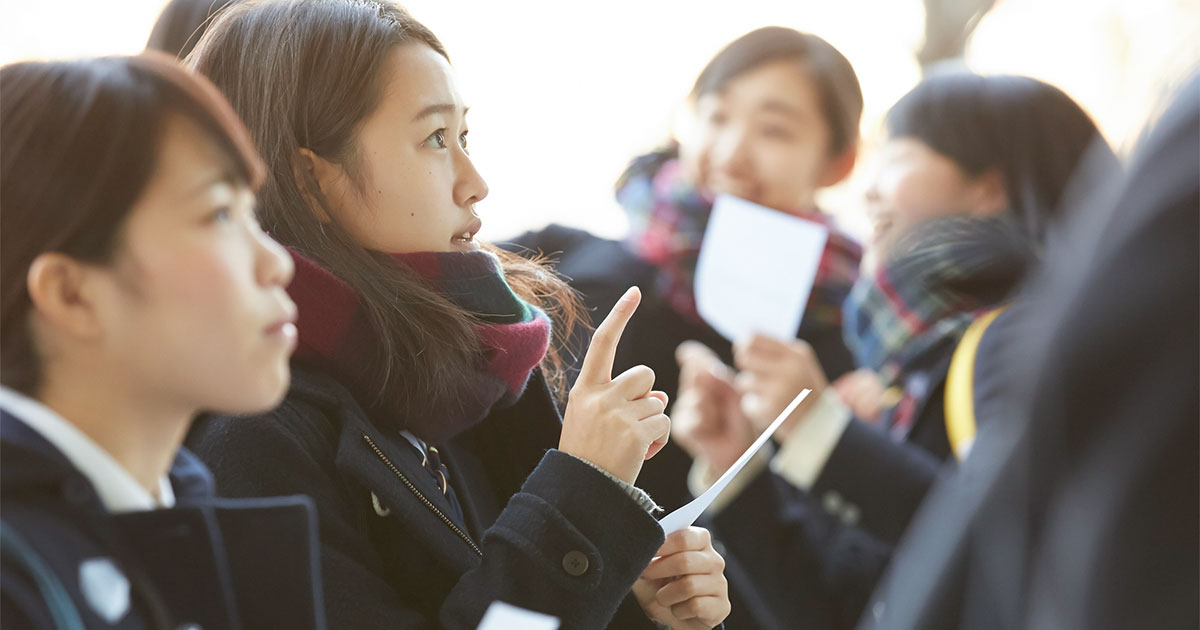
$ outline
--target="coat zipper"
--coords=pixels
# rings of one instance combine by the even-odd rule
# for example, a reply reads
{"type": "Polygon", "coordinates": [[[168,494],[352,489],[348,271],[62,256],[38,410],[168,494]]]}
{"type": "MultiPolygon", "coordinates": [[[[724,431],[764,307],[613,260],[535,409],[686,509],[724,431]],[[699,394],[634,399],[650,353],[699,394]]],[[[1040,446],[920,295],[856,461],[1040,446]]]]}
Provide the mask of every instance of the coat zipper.
{"type": "Polygon", "coordinates": [[[414,485],[388,458],[377,446],[368,435],[363,434],[363,438],[378,457],[403,483],[423,504],[435,514],[455,533],[475,551],[479,556],[483,555],[480,549],[465,532],[456,525],[436,506],[424,495],[414,485]]]}

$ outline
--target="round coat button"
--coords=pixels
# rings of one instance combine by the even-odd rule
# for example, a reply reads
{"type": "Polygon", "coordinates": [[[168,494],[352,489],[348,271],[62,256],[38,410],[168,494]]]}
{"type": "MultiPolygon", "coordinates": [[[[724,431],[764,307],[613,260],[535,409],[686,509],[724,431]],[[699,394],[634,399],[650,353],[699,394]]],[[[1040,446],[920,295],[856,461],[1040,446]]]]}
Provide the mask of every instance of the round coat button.
{"type": "Polygon", "coordinates": [[[589,561],[587,555],[579,551],[570,551],[564,555],[562,562],[563,569],[570,575],[576,577],[583,575],[589,569],[589,561]]]}

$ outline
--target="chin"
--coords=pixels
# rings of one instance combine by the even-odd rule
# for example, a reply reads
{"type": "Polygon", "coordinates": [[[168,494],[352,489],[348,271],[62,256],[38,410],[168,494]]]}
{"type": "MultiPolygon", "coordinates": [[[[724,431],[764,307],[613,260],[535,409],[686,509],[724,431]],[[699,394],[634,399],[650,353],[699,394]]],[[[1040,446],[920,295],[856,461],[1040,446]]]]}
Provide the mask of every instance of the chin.
{"type": "Polygon", "coordinates": [[[290,369],[286,364],[281,369],[262,371],[249,378],[242,379],[224,391],[232,393],[215,411],[226,415],[244,416],[265,413],[275,409],[283,400],[290,388],[290,369]]]}

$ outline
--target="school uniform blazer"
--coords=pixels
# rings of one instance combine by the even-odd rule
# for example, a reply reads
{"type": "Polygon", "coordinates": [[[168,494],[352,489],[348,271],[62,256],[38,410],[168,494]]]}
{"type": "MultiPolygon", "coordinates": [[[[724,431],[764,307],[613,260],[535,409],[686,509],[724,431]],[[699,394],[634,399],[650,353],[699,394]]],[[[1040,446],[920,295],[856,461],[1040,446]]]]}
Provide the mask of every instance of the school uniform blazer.
{"type": "Polygon", "coordinates": [[[313,506],[305,496],[252,500],[215,499],[211,475],[189,451],[180,449],[169,476],[177,500],[173,508],[117,514],[107,512],[92,484],[52,444],[7,411],[0,411],[0,513],[3,560],[0,564],[0,625],[7,630],[68,627],[138,629],[180,628],[207,629],[324,628],[313,506]],[[73,617],[80,625],[58,625],[55,620],[73,617]]]}
{"type": "Polygon", "coordinates": [[[512,407],[492,412],[482,423],[439,448],[466,518],[459,522],[415,450],[396,429],[387,430],[372,422],[347,389],[331,378],[294,366],[292,386],[283,404],[271,413],[249,418],[212,417],[197,423],[187,443],[212,467],[220,493],[241,498],[304,491],[317,503],[329,627],[337,629],[408,628],[476,628],[490,602],[497,600],[559,617],[564,628],[653,627],[630,595],[631,586],[665,539],[657,522],[610,479],[583,461],[555,450],[562,423],[540,372],[536,370],[522,398],[512,407]]]}
{"type": "MultiPolygon", "coordinates": [[[[707,523],[727,555],[749,579],[757,596],[764,602],[757,623],[762,628],[851,628],[856,624],[895,547],[936,477],[958,467],[954,462],[943,464],[921,444],[929,435],[939,433],[944,443],[942,383],[934,390],[939,399],[927,399],[910,434],[916,441],[898,442],[874,428],[853,420],[812,489],[800,490],[769,469],[763,471],[707,523]],[[861,510],[862,519],[846,518],[849,509],[861,510]]],[[[983,334],[973,367],[972,392],[975,414],[982,425],[1005,422],[1002,362],[996,360],[1000,347],[1013,341],[1019,309],[1013,307],[996,318],[983,334]]]]}

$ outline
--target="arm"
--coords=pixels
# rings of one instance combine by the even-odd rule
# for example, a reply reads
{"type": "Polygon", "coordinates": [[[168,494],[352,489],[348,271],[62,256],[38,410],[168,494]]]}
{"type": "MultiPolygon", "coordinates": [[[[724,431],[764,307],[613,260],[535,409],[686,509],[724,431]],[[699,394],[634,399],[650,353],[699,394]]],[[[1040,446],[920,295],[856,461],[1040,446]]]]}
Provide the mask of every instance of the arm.
{"type": "MultiPolygon", "coordinates": [[[[498,599],[533,610],[555,614],[571,627],[599,627],[611,616],[663,540],[656,521],[621,488],[588,464],[558,451],[550,451],[481,539],[482,561],[460,576],[442,602],[428,602],[422,591],[396,587],[350,490],[358,484],[340,474],[334,465],[336,438],[322,433],[329,420],[314,417],[312,409],[288,403],[268,417],[235,419],[213,418],[194,434],[190,444],[211,465],[222,495],[259,496],[306,493],[317,505],[326,611],[330,628],[475,628],[490,602],[498,599]],[[577,575],[569,574],[565,562],[570,552],[581,552],[588,566],[577,575]],[[295,431],[297,425],[306,425],[313,430],[295,431]]],[[[405,552],[412,550],[412,563],[429,561],[416,539],[400,542],[405,552]]],[[[444,572],[430,570],[430,579],[443,579],[444,572]]]]}

